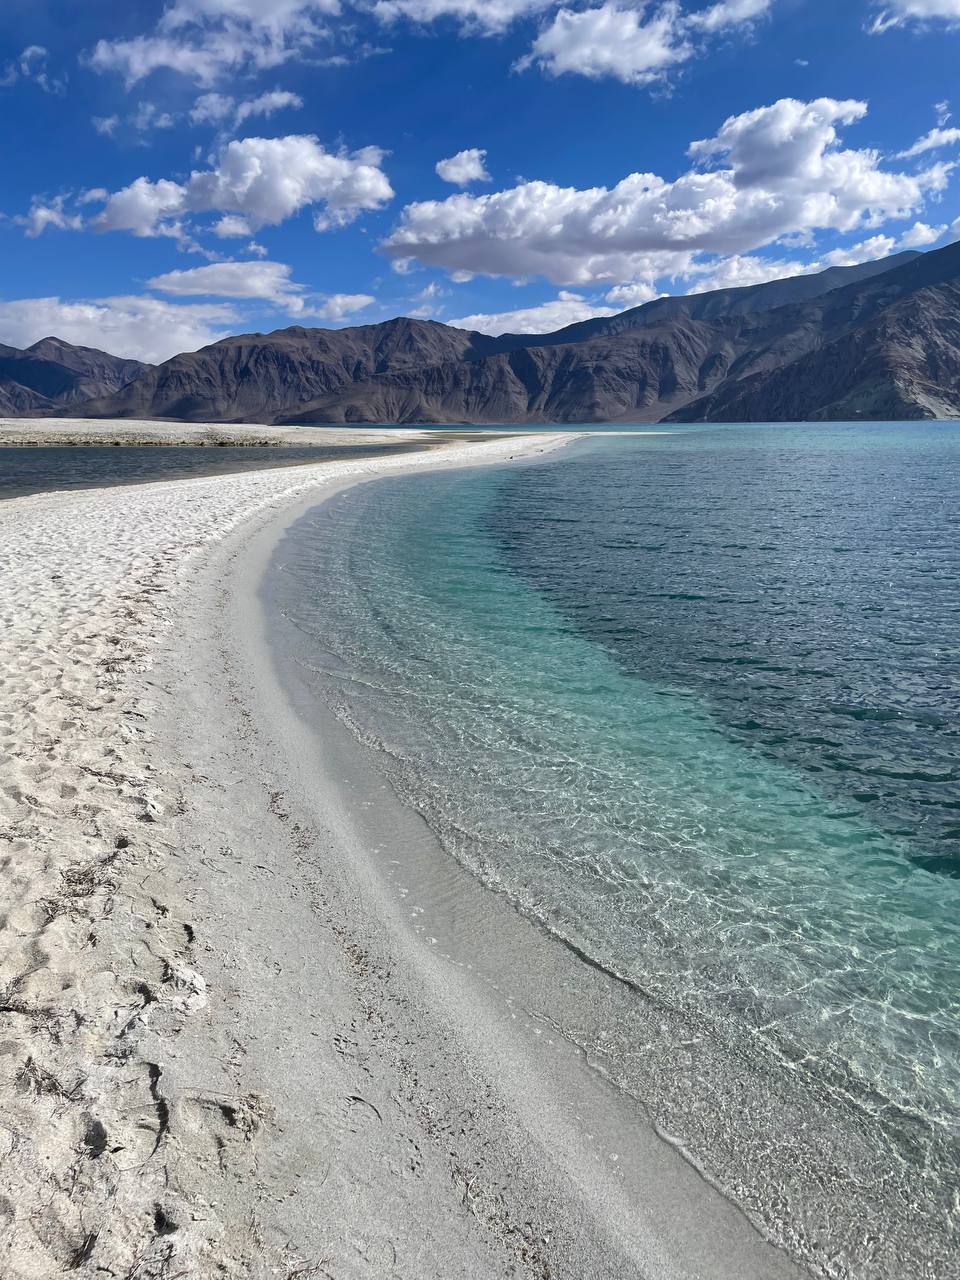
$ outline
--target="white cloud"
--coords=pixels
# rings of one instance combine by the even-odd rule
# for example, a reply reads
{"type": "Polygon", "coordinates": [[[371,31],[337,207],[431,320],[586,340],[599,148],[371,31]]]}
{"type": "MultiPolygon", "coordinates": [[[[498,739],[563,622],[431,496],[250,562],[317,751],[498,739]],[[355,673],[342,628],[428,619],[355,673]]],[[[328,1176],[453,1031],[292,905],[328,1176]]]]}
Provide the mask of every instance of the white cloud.
{"type": "Polygon", "coordinates": [[[486,150],[472,148],[463,150],[448,158],[438,161],[434,170],[443,181],[462,187],[477,181],[490,181],[490,176],[485,167],[486,150]]]}
{"type": "Polygon", "coordinates": [[[182,234],[182,223],[177,216],[186,212],[186,195],[184,187],[173,181],[163,179],[153,182],[145,177],[140,177],[123,189],[109,196],[104,210],[95,217],[93,224],[100,230],[125,230],[139,236],[164,235],[178,237],[182,234]]]}
{"type": "Polygon", "coordinates": [[[214,123],[218,124],[230,118],[235,110],[236,103],[234,97],[216,92],[208,92],[197,98],[190,112],[190,121],[195,124],[214,123]]]}
{"type": "Polygon", "coordinates": [[[211,85],[227,73],[276,67],[313,47],[327,32],[321,19],[339,14],[338,0],[178,0],[166,8],[154,32],[128,39],[98,41],[87,61],[96,71],[122,74],[128,88],[160,68],[175,71],[205,85],[211,85]]]}
{"type": "Polygon", "coordinates": [[[615,305],[618,311],[630,309],[644,304],[660,296],[659,291],[649,282],[642,281],[616,286],[607,292],[605,300],[615,305]]]}
{"type": "Polygon", "coordinates": [[[639,0],[605,0],[601,5],[580,9],[562,8],[539,34],[528,54],[515,64],[518,71],[535,64],[551,76],[572,73],[594,79],[612,77],[631,85],[645,85],[663,78],[670,68],[691,58],[701,41],[739,27],[748,27],[769,12],[772,0],[721,0],[707,8],[688,14],[676,0],[663,0],[656,8],[639,0]]]}
{"type": "Polygon", "coordinates": [[[236,215],[224,215],[211,228],[213,234],[220,238],[245,238],[251,235],[251,228],[245,219],[236,215]]]}
{"type": "Polygon", "coordinates": [[[883,234],[879,234],[853,245],[824,254],[821,263],[815,265],[815,269],[821,269],[825,266],[846,266],[879,259],[907,249],[922,249],[940,239],[947,230],[946,226],[934,227],[919,221],[898,237],[883,234]]]}
{"type": "Polygon", "coordinates": [[[610,76],[630,85],[646,84],[662,76],[667,69],[691,56],[693,48],[683,35],[678,6],[668,2],[647,21],[645,8],[624,7],[612,0],[598,7],[577,11],[562,9],[536,39],[530,51],[516,66],[521,70],[535,63],[552,77],[571,72],[594,79],[610,76]]]}
{"type": "Polygon", "coordinates": [[[64,93],[66,88],[66,78],[58,78],[50,75],[47,65],[49,54],[47,49],[38,45],[29,45],[16,58],[6,64],[0,72],[0,87],[11,87],[21,79],[34,83],[43,91],[50,94],[60,95],[64,93]]]}
{"type": "Polygon", "coordinates": [[[687,276],[690,293],[701,293],[720,289],[744,287],[790,277],[821,272],[828,268],[850,266],[881,259],[903,250],[923,248],[940,239],[948,229],[944,226],[934,227],[918,222],[898,237],[880,234],[870,237],[852,245],[830,251],[811,261],[776,260],[750,255],[739,255],[694,268],[687,276]]]}
{"type": "Polygon", "coordinates": [[[869,28],[873,33],[882,33],[892,28],[913,23],[923,23],[932,20],[945,22],[949,25],[960,25],[960,0],[892,0],[879,10],[869,28]]]}
{"type": "Polygon", "coordinates": [[[443,19],[455,19],[465,30],[487,35],[495,34],[503,31],[516,20],[533,16],[554,5],[557,0],[377,0],[373,8],[375,15],[383,22],[390,23],[404,18],[416,23],[425,24],[443,19]]]}
{"type": "Polygon", "coordinates": [[[0,301],[0,341],[18,347],[26,347],[46,336],[55,335],[71,343],[107,350],[116,355],[153,362],[162,361],[181,351],[191,351],[222,338],[236,326],[240,317],[231,306],[211,304],[174,304],[150,297],[124,296],[81,301],[64,301],[57,297],[0,301]]]}
{"type": "Polygon", "coordinates": [[[948,128],[938,127],[931,130],[916,141],[907,149],[897,154],[899,158],[904,159],[913,157],[960,143],[960,128],[948,128]]]}
{"type": "Polygon", "coordinates": [[[310,310],[309,315],[318,318],[337,321],[345,318],[372,305],[376,300],[373,296],[364,294],[335,294],[327,297],[321,306],[310,310]]]}
{"type": "Polygon", "coordinates": [[[394,194],[380,166],[384,155],[378,148],[366,148],[351,155],[328,153],[313,135],[290,135],[276,139],[252,138],[232,141],[222,150],[215,168],[193,172],[185,183],[141,177],[111,197],[93,223],[101,231],[124,230],[139,236],[183,235],[182,220],[190,214],[218,212],[229,216],[218,224],[217,234],[249,234],[262,226],[277,225],[305,207],[320,206],[314,220],[318,230],[352,221],[361,210],[381,208],[394,194]]]}
{"type": "Polygon", "coordinates": [[[316,298],[307,296],[305,287],[292,281],[290,265],[267,261],[214,262],[208,266],[173,271],[148,280],[150,288],[178,297],[214,297],[236,299],[260,299],[281,307],[299,317],[338,321],[373,304],[376,298],[366,294],[336,294],[316,298]]]}
{"type": "Polygon", "coordinates": [[[916,175],[883,169],[877,151],[844,149],[838,141],[837,126],[853,124],[866,114],[866,104],[822,99],[807,103],[785,98],[772,105],[729,118],[714,137],[693,143],[689,150],[698,165],[671,182],[649,173],[632,173],[612,188],[569,189],[543,182],[528,182],[488,195],[455,194],[444,200],[409,204],[383,247],[389,255],[454,272],[509,276],[542,276],[559,284],[652,279],[686,272],[700,254],[728,256],[747,253],[786,235],[824,230],[847,233],[891,219],[905,218],[921,208],[928,192],[942,190],[950,168],[940,165],[916,175]]]}
{"type": "Polygon", "coordinates": [[[878,234],[852,245],[830,251],[808,262],[770,259],[751,255],[735,256],[696,268],[687,277],[694,280],[688,292],[699,293],[720,289],[749,286],[794,276],[817,273],[831,267],[856,265],[877,260],[908,249],[921,249],[939,240],[947,231],[946,226],[933,227],[919,221],[898,237],[878,234]]]}
{"type": "Polygon", "coordinates": [[[172,115],[159,109],[152,102],[142,102],[130,118],[130,125],[139,132],[146,132],[152,129],[168,129],[174,126],[175,120],[172,115]]]}
{"type": "Polygon", "coordinates": [[[690,26],[697,27],[708,32],[716,32],[751,22],[768,14],[773,0],[722,0],[707,9],[690,15],[687,20],[690,26]]]}
{"type": "Polygon", "coordinates": [[[934,243],[942,237],[947,230],[945,226],[934,227],[919,221],[899,237],[897,248],[902,249],[919,249],[934,243]]]}
{"type": "Polygon", "coordinates": [[[725,289],[746,287],[823,270],[823,263],[802,263],[798,261],[774,260],[746,255],[735,255],[703,268],[696,276],[690,276],[689,293],[696,294],[725,289]]]}
{"type": "Polygon", "coordinates": [[[37,238],[48,227],[63,230],[80,230],[83,226],[83,218],[78,214],[68,214],[65,209],[65,197],[58,196],[46,204],[35,198],[27,215],[15,217],[15,221],[25,227],[25,235],[29,238],[37,238]]]}
{"type": "Polygon", "coordinates": [[[822,266],[850,266],[880,259],[890,255],[896,247],[896,239],[891,236],[879,234],[851,246],[831,251],[823,255],[822,266]]]}
{"type": "Polygon", "coordinates": [[[161,109],[151,102],[145,101],[140,103],[132,113],[122,118],[118,113],[107,117],[92,117],[92,124],[98,133],[107,137],[113,137],[122,125],[141,135],[140,142],[145,141],[143,136],[154,130],[164,130],[173,128],[177,122],[177,117],[170,113],[161,109]]]}
{"type": "Polygon", "coordinates": [[[297,93],[281,90],[273,90],[253,98],[236,101],[233,97],[215,92],[206,93],[197,98],[190,112],[190,121],[195,124],[213,123],[222,124],[229,120],[233,125],[237,125],[252,117],[259,116],[268,117],[283,109],[301,109],[305,103],[297,93]]]}
{"type": "Polygon", "coordinates": [[[592,303],[575,293],[561,290],[557,298],[537,306],[494,314],[482,313],[464,316],[447,322],[453,327],[477,331],[498,336],[504,333],[524,333],[545,334],[586,319],[616,315],[617,309],[592,303]]]}
{"type": "Polygon", "coordinates": [[[262,94],[255,98],[242,101],[237,104],[235,123],[239,124],[252,117],[259,116],[268,117],[283,109],[301,109],[304,104],[303,99],[297,94],[289,91],[273,90],[262,94]]]}
{"type": "Polygon", "coordinates": [[[292,281],[290,265],[260,260],[256,261],[214,263],[201,267],[173,271],[148,279],[148,287],[175,296],[197,296],[231,298],[264,299],[295,313],[302,311],[304,287],[292,281]]]}

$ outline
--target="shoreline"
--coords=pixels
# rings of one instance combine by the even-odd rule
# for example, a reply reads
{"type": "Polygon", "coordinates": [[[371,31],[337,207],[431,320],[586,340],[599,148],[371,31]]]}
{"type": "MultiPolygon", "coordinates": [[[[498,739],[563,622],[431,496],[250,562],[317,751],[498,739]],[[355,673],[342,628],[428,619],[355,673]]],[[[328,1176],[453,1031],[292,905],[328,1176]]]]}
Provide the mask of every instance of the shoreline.
{"type": "MultiPolygon", "coordinates": [[[[94,669],[73,671],[70,696],[83,707],[86,784],[68,796],[42,795],[43,765],[31,761],[32,812],[11,821],[37,824],[44,803],[58,823],[100,848],[82,863],[58,864],[55,837],[19,897],[33,907],[47,881],[90,889],[44,923],[45,911],[13,915],[28,963],[19,975],[4,973],[5,1003],[33,1030],[3,1056],[2,1088],[29,1084],[6,1127],[47,1124],[39,1166],[13,1141],[2,1190],[18,1212],[33,1186],[43,1187],[43,1231],[29,1213],[32,1247],[47,1249],[49,1271],[135,1264],[139,1274],[301,1275],[762,1276],[799,1275],[652,1130],[627,1154],[609,1092],[558,1039],[544,1059],[541,1026],[515,1033],[516,1013],[401,920],[401,902],[363,845],[369,834],[354,819],[387,804],[386,785],[342,755],[322,762],[316,739],[288,707],[268,656],[259,583],[280,534],[304,510],[346,486],[415,465],[472,465],[574,439],[553,440],[540,436],[368,464],[332,464],[310,479],[263,473],[13,500],[6,509],[32,503],[48,557],[58,550],[41,518],[71,504],[90,522],[97,496],[118,520],[139,504],[154,511],[133,577],[121,553],[102,599],[116,633],[105,636],[96,607],[81,618],[94,669]],[[569,1119],[570,1100],[598,1126],[594,1151],[583,1150],[583,1118],[569,1119]],[[214,515],[199,508],[233,488],[236,509],[214,515]],[[58,995],[85,1034],[56,1022],[58,995]],[[65,965],[72,945],[94,963],[65,965]]],[[[10,1275],[40,1275],[16,1211],[10,1275]]],[[[475,919],[512,910],[473,881],[475,919]]],[[[63,725],[62,756],[77,759],[72,726],[63,725]]],[[[62,709],[42,708],[47,734],[62,709]]],[[[58,657],[54,643],[46,656],[45,683],[58,657]]],[[[467,882],[459,880],[453,895],[462,908],[467,882]]],[[[56,639],[73,641],[71,617],[56,639]]],[[[24,788],[4,800],[23,807],[24,788]]]]}

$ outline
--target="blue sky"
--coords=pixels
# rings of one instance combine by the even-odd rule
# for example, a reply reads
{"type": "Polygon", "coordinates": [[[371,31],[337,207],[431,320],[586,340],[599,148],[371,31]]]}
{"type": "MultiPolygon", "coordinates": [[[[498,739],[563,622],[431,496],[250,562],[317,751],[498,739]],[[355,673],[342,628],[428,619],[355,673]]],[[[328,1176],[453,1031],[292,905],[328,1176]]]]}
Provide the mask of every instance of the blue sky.
{"type": "Polygon", "coordinates": [[[234,332],[274,329],[291,323],[338,326],[412,314],[494,331],[547,331],[591,314],[613,313],[659,294],[745,283],[947,243],[960,233],[960,0],[569,0],[85,0],[6,0],[0,12],[0,91],[4,186],[0,207],[5,269],[0,297],[0,342],[23,346],[47,334],[155,361],[234,332]]]}

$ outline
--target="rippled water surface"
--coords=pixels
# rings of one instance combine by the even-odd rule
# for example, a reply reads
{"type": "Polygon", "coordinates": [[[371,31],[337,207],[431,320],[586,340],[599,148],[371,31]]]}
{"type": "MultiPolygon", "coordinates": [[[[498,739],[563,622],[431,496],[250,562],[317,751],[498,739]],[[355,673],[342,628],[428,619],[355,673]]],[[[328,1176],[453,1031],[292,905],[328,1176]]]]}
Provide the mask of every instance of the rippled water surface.
{"type": "Polygon", "coordinates": [[[592,438],[536,463],[383,480],[346,493],[300,520],[277,553],[281,597],[302,638],[318,689],[378,752],[401,797],[424,812],[449,854],[627,985],[632,1005],[584,1049],[603,1071],[647,1104],[657,1122],[770,1233],[827,1275],[869,1277],[958,1276],[960,861],[960,427],[950,424],[686,429],[665,436],[592,438]]]}

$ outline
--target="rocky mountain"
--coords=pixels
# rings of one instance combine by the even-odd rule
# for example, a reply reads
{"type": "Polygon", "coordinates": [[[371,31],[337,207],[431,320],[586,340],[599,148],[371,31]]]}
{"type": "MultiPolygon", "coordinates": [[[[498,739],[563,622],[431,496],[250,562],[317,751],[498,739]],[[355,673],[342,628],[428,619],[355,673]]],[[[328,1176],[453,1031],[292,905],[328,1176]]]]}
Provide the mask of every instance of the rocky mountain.
{"type": "Polygon", "coordinates": [[[296,326],[266,334],[256,333],[227,338],[193,353],[179,355],[150,370],[117,394],[83,406],[86,416],[172,418],[191,421],[272,422],[294,414],[297,409],[386,372],[420,370],[476,358],[493,348],[494,339],[429,321],[401,318],[381,324],[333,330],[311,329],[296,326]]]}
{"type": "MultiPolygon", "coordinates": [[[[730,288],[691,295],[662,297],[609,318],[602,317],[576,323],[533,340],[539,345],[578,342],[601,336],[613,336],[628,329],[664,321],[679,321],[683,319],[713,320],[731,316],[762,313],[783,306],[810,300],[841,287],[868,279],[914,260],[922,255],[915,251],[905,251],[887,258],[847,267],[833,267],[822,272],[770,281],[759,285],[730,288]]],[[[530,345],[530,335],[503,334],[497,340],[499,350],[530,345]]]]}
{"type": "Polygon", "coordinates": [[[332,331],[297,327],[230,338],[148,370],[117,392],[85,403],[75,411],[90,416],[166,418],[231,422],[322,423],[390,422],[479,423],[615,422],[939,417],[960,414],[960,344],[957,303],[960,286],[960,243],[928,254],[905,253],[886,260],[743,288],[654,301],[613,317],[593,319],[546,335],[507,334],[494,338],[428,321],[405,319],[332,331]]]}
{"type": "Polygon", "coordinates": [[[317,422],[396,421],[541,422],[768,420],[859,417],[936,417],[960,415],[960,345],[950,313],[950,297],[960,274],[960,243],[934,253],[903,256],[891,267],[839,278],[848,282],[816,293],[805,278],[795,294],[802,300],[782,303],[797,282],[775,282],[785,291],[763,286],[758,306],[749,289],[648,304],[625,316],[574,327],[582,337],[573,343],[533,337],[527,346],[425,370],[384,373],[304,407],[286,421],[317,422]],[[609,326],[616,332],[595,336],[609,326]]]}
{"type": "Polygon", "coordinates": [[[54,337],[46,337],[25,350],[0,345],[0,413],[15,416],[37,416],[64,413],[90,398],[112,395],[151,367],[142,362],[119,358],[99,350],[72,345],[54,337]]]}
{"type": "Polygon", "coordinates": [[[953,244],[867,286],[826,296],[814,315],[804,314],[802,322],[815,325],[816,343],[794,360],[732,380],[670,415],[673,421],[888,420],[960,417],[960,244],[953,244]]]}

